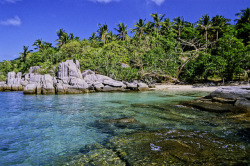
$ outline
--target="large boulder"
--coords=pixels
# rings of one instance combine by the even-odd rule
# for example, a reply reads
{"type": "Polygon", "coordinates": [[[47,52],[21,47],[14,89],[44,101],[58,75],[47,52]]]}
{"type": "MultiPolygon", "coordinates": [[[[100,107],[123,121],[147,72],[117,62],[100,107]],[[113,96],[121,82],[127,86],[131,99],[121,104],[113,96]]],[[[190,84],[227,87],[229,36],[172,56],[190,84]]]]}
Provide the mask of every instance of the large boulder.
{"type": "Polygon", "coordinates": [[[56,83],[55,86],[55,90],[57,94],[66,94],[68,89],[68,85],[66,84],[60,83],[56,83]]]}
{"type": "Polygon", "coordinates": [[[115,87],[107,85],[105,86],[104,86],[102,90],[103,92],[107,92],[120,91],[125,91],[124,87],[115,87]]]}
{"type": "Polygon", "coordinates": [[[101,92],[103,90],[104,86],[102,83],[97,81],[98,82],[94,82],[93,85],[94,89],[98,92],[101,92]]]}
{"type": "Polygon", "coordinates": [[[22,78],[22,73],[20,72],[16,74],[13,70],[13,72],[10,72],[8,73],[6,83],[7,83],[6,90],[18,91],[23,90],[23,86],[21,84],[22,79],[21,76],[22,78]]]}
{"type": "Polygon", "coordinates": [[[138,90],[141,91],[149,91],[149,88],[147,84],[143,83],[138,83],[138,90]]]}
{"type": "Polygon", "coordinates": [[[192,106],[199,109],[207,111],[218,112],[216,113],[229,112],[240,113],[245,112],[250,113],[250,86],[246,86],[238,87],[232,86],[234,87],[223,87],[216,90],[209,95],[200,99],[192,101],[188,101],[181,103],[188,106],[192,106]]]}
{"type": "Polygon", "coordinates": [[[55,94],[55,89],[53,85],[54,84],[53,77],[48,74],[44,74],[46,75],[42,76],[41,80],[42,90],[42,94],[55,94]]]}
{"type": "Polygon", "coordinates": [[[58,68],[57,77],[60,79],[64,80],[64,79],[68,80],[68,78],[72,77],[79,78],[83,78],[81,73],[80,68],[79,62],[80,61],[76,60],[75,64],[73,60],[68,60],[65,62],[63,62],[59,64],[58,68]]]}
{"type": "Polygon", "coordinates": [[[40,83],[39,85],[35,83],[30,83],[32,84],[27,84],[29,85],[25,86],[23,93],[26,94],[36,94],[37,92],[37,86],[39,90],[39,87],[40,83]]]}
{"type": "Polygon", "coordinates": [[[4,91],[6,86],[6,83],[4,82],[0,82],[0,91],[4,91]]]}
{"type": "Polygon", "coordinates": [[[239,98],[245,98],[250,99],[250,86],[242,86],[238,87],[236,86],[233,86],[229,87],[225,87],[219,88],[210,94],[210,95],[213,99],[214,97],[221,98],[237,100],[239,98]]]}
{"type": "Polygon", "coordinates": [[[30,66],[29,73],[38,73],[39,69],[40,71],[40,66],[32,66],[31,68],[30,66]]]}
{"type": "Polygon", "coordinates": [[[122,83],[124,82],[117,81],[110,79],[109,80],[105,80],[104,79],[103,84],[106,85],[113,87],[117,87],[124,88],[126,87],[126,85],[122,83]]]}
{"type": "Polygon", "coordinates": [[[89,86],[88,85],[82,78],[70,78],[68,89],[67,93],[71,93],[75,94],[76,93],[83,93],[89,91],[87,90],[89,86]]]}
{"type": "Polygon", "coordinates": [[[134,90],[138,90],[138,84],[135,82],[130,82],[132,83],[126,82],[123,83],[127,86],[127,89],[134,90]]]}

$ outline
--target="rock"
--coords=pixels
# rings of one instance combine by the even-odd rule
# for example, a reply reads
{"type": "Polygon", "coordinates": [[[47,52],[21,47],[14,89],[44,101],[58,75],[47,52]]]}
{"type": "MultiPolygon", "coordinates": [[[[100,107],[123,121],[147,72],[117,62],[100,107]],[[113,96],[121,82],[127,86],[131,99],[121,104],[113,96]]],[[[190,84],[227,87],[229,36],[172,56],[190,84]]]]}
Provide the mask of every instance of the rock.
{"type": "Polygon", "coordinates": [[[182,102],[183,105],[191,106],[199,109],[207,111],[220,113],[225,112],[231,112],[235,113],[250,112],[250,87],[248,86],[244,86],[240,87],[226,87],[220,88],[213,92],[209,95],[203,98],[198,99],[198,100],[182,102]]]}
{"type": "Polygon", "coordinates": [[[199,108],[198,109],[210,112],[222,113],[229,112],[232,110],[232,105],[230,104],[225,104],[217,102],[213,102],[210,100],[206,100],[198,99],[200,100],[188,101],[181,102],[182,105],[191,106],[195,108],[199,108]]]}
{"type": "Polygon", "coordinates": [[[213,99],[214,97],[228,99],[237,100],[239,98],[245,98],[250,99],[250,86],[245,86],[237,87],[233,86],[231,87],[225,87],[219,88],[210,94],[210,95],[213,99]]]}
{"type": "MultiPolygon", "coordinates": [[[[148,86],[143,83],[139,83],[135,81],[132,83],[123,82],[114,80],[111,78],[103,75],[97,74],[90,70],[86,70],[81,74],[79,61],[68,60],[65,62],[63,62],[58,65],[58,70],[55,77],[53,77],[49,74],[41,75],[36,73],[41,68],[38,66],[34,66],[29,69],[29,73],[25,73],[23,76],[22,73],[9,72],[7,78],[7,84],[2,83],[0,86],[0,91],[7,90],[23,90],[25,95],[26,94],[68,94],[72,93],[75,94],[98,91],[98,92],[119,91],[139,90],[142,91],[149,90],[148,86]]],[[[53,67],[53,72],[55,69],[53,67]]],[[[52,71],[50,73],[54,74],[52,71]]]]}
{"type": "Polygon", "coordinates": [[[130,66],[129,65],[125,63],[121,63],[121,67],[124,68],[129,68],[130,66]]]}
{"type": "Polygon", "coordinates": [[[7,86],[6,90],[18,91],[23,90],[23,86],[21,84],[22,78],[21,80],[22,73],[20,72],[16,74],[15,72],[9,72],[7,76],[7,81],[6,79],[7,86]]]}
{"type": "Polygon", "coordinates": [[[114,137],[109,141],[110,148],[117,152],[122,159],[126,161],[127,165],[221,165],[222,163],[226,165],[246,165],[250,161],[249,157],[249,152],[247,147],[241,149],[241,145],[235,145],[235,143],[224,139],[209,133],[196,131],[172,130],[166,130],[152,131],[143,131],[129,134],[121,135],[114,137]]]}
{"type": "Polygon", "coordinates": [[[112,78],[102,75],[96,74],[97,80],[96,81],[103,83],[105,79],[106,80],[114,80],[112,78]]]}
{"type": "Polygon", "coordinates": [[[107,85],[103,87],[102,91],[105,92],[119,91],[123,91],[126,90],[122,87],[114,87],[107,85]]]}
{"type": "Polygon", "coordinates": [[[241,99],[237,99],[237,100],[234,105],[235,107],[235,109],[244,111],[245,112],[249,112],[250,114],[250,100],[244,99],[245,98],[241,99]]]}
{"type": "Polygon", "coordinates": [[[30,67],[29,72],[30,73],[38,73],[39,69],[40,71],[40,66],[32,66],[34,67],[30,67]]]}
{"type": "Polygon", "coordinates": [[[105,123],[125,123],[123,124],[132,123],[138,123],[138,121],[133,117],[129,117],[131,118],[123,118],[113,119],[103,120],[100,122],[105,123]]]}
{"type": "Polygon", "coordinates": [[[23,94],[36,94],[37,90],[37,84],[35,83],[31,83],[33,84],[29,84],[26,86],[25,87],[23,92],[25,93],[23,94]]]}
{"type": "Polygon", "coordinates": [[[151,84],[150,83],[149,88],[156,88],[156,85],[155,84],[151,84]]]}
{"type": "Polygon", "coordinates": [[[149,91],[149,88],[147,84],[143,83],[138,83],[138,90],[141,91],[149,91]]]}
{"type": "Polygon", "coordinates": [[[101,92],[103,90],[104,86],[102,83],[98,82],[94,82],[93,85],[94,89],[98,92],[101,92]]]}
{"type": "Polygon", "coordinates": [[[96,166],[125,166],[126,164],[127,163],[123,162],[115,152],[109,149],[103,148],[99,148],[97,149],[91,150],[86,154],[75,156],[72,160],[65,165],[76,166],[83,166],[87,165],[96,166]]]}
{"type": "Polygon", "coordinates": [[[69,77],[82,78],[83,78],[81,73],[80,70],[79,62],[77,59],[75,64],[73,60],[68,60],[65,62],[63,62],[59,64],[58,69],[57,76],[58,78],[63,80],[66,79],[66,81],[69,77]]]}
{"type": "Polygon", "coordinates": [[[125,88],[126,86],[126,85],[119,81],[114,81],[116,80],[108,79],[110,80],[105,80],[104,79],[103,84],[106,85],[114,87],[118,87],[125,88]]]}
{"type": "Polygon", "coordinates": [[[95,75],[95,72],[94,72],[90,70],[85,70],[82,74],[83,78],[88,75],[95,75]]]}
{"type": "Polygon", "coordinates": [[[21,80],[21,84],[24,88],[27,84],[28,86],[29,81],[23,80],[21,80]]]}
{"type": "Polygon", "coordinates": [[[57,83],[55,86],[56,93],[59,94],[66,94],[68,89],[68,85],[66,84],[61,83],[57,83]]]}
{"type": "Polygon", "coordinates": [[[53,77],[48,74],[46,74],[41,78],[41,82],[42,88],[41,86],[42,90],[42,94],[55,94],[55,89],[53,85],[54,84],[53,77]]]}
{"type": "Polygon", "coordinates": [[[136,82],[128,83],[130,82],[124,82],[125,86],[126,84],[127,89],[134,90],[138,90],[138,86],[136,82]]]}
{"type": "Polygon", "coordinates": [[[82,93],[87,92],[88,87],[89,87],[88,85],[83,79],[79,78],[71,78],[69,84],[67,93],[72,93],[76,94],[77,93],[82,93]]]}
{"type": "Polygon", "coordinates": [[[29,83],[30,84],[35,83],[39,83],[39,85],[41,81],[43,76],[41,75],[34,74],[30,74],[29,83]]]}
{"type": "Polygon", "coordinates": [[[95,85],[95,82],[101,83],[97,81],[97,76],[94,74],[88,74],[90,75],[85,75],[84,77],[84,81],[88,84],[88,88],[90,88],[94,83],[95,85]]]}
{"type": "Polygon", "coordinates": [[[6,83],[4,82],[0,82],[0,91],[4,91],[6,86],[6,83]]]}

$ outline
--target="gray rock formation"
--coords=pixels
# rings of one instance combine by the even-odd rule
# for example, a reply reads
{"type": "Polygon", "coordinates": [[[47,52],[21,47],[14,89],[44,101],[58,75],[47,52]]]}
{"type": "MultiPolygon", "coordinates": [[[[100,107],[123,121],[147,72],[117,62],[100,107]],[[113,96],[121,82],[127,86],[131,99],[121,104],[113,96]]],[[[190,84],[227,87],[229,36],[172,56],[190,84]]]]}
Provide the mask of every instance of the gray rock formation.
{"type": "Polygon", "coordinates": [[[41,80],[42,90],[42,94],[55,94],[55,90],[54,85],[53,77],[48,74],[44,74],[46,75],[42,76],[41,80]]]}
{"type": "Polygon", "coordinates": [[[150,90],[146,84],[136,82],[130,83],[113,80],[112,78],[102,75],[96,74],[90,70],[86,70],[81,74],[79,62],[76,59],[75,63],[73,60],[68,60],[59,64],[57,74],[56,72],[56,77],[53,77],[49,74],[41,75],[35,72],[41,68],[39,66],[35,66],[30,68],[29,73],[24,74],[20,73],[11,72],[8,74],[7,81],[0,84],[0,91],[7,90],[23,90],[24,94],[77,94],[96,91],[97,92],[121,91],[134,90],[141,90],[139,91],[150,90]]]}
{"type": "Polygon", "coordinates": [[[22,73],[20,73],[20,72],[16,74],[14,71],[13,72],[9,72],[7,76],[6,83],[2,83],[0,86],[1,91],[22,91],[23,89],[23,87],[21,83],[22,83],[22,73]]]}

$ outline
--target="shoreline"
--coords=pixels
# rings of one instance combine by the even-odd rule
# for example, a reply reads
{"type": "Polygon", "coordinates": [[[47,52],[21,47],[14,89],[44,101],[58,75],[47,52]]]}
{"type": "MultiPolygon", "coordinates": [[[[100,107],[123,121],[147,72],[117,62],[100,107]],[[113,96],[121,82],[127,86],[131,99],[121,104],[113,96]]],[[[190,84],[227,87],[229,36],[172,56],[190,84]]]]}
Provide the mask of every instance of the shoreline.
{"type": "MultiPolygon", "coordinates": [[[[202,86],[188,85],[177,85],[163,84],[159,84],[154,87],[156,88],[150,88],[157,91],[161,90],[166,91],[195,91],[212,92],[219,88],[229,87],[231,86],[204,86],[206,85],[202,86]]],[[[247,86],[245,85],[237,85],[240,86],[247,86]]]]}

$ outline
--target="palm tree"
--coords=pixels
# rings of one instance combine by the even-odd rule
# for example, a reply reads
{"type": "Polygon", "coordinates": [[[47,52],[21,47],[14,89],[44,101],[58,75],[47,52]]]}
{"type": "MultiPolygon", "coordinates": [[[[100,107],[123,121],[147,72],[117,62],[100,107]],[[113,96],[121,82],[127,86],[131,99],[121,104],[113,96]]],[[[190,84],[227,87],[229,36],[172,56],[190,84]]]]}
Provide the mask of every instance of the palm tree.
{"type": "Polygon", "coordinates": [[[90,38],[89,36],[89,41],[91,41],[95,40],[95,41],[99,39],[96,35],[96,32],[93,32],[91,36],[90,38]]]}
{"type": "Polygon", "coordinates": [[[43,41],[43,45],[42,48],[46,50],[49,48],[52,48],[52,43],[44,42],[43,41]]]}
{"type": "Polygon", "coordinates": [[[111,30],[108,34],[107,32],[106,39],[106,43],[108,43],[117,39],[117,35],[113,34],[113,33],[111,30]]]}
{"type": "Polygon", "coordinates": [[[243,39],[244,44],[246,45],[250,43],[250,25],[249,27],[250,23],[250,8],[246,8],[245,10],[241,10],[241,12],[236,14],[237,17],[238,15],[238,19],[234,20],[237,21],[236,28],[238,30],[238,34],[237,36],[242,39],[243,39]]]}
{"type": "Polygon", "coordinates": [[[250,23],[250,8],[246,8],[245,10],[240,10],[242,11],[236,14],[236,16],[240,17],[234,21],[237,21],[237,24],[248,23],[250,23]]]}
{"type": "Polygon", "coordinates": [[[73,33],[70,33],[69,36],[69,40],[74,40],[75,38],[73,33]]]}
{"type": "Polygon", "coordinates": [[[165,18],[163,22],[162,21],[161,26],[160,33],[163,34],[169,32],[171,28],[172,23],[171,23],[169,18],[165,18]]]}
{"type": "Polygon", "coordinates": [[[108,31],[108,27],[106,23],[102,25],[100,24],[99,23],[99,28],[97,32],[99,33],[99,35],[101,38],[103,42],[104,45],[106,42],[106,38],[108,31]]]}
{"type": "Polygon", "coordinates": [[[200,18],[198,23],[197,24],[200,29],[205,31],[205,38],[207,43],[208,39],[208,31],[212,26],[210,19],[210,18],[207,14],[205,15],[201,17],[203,18],[200,18]]]}
{"type": "Polygon", "coordinates": [[[216,16],[212,18],[212,25],[214,30],[215,28],[216,32],[216,41],[218,40],[219,36],[219,32],[222,32],[224,27],[227,25],[229,25],[229,23],[227,23],[231,20],[229,19],[227,19],[223,16],[216,15],[216,16]]]}
{"type": "Polygon", "coordinates": [[[36,49],[38,49],[38,51],[41,51],[41,49],[43,46],[44,41],[40,40],[42,39],[37,39],[32,46],[36,46],[35,50],[36,49]]]}
{"type": "Polygon", "coordinates": [[[58,31],[57,29],[57,33],[56,31],[58,38],[59,39],[55,40],[59,42],[59,46],[62,46],[63,44],[63,38],[66,38],[64,37],[66,32],[64,31],[66,30],[60,29],[58,31]]]}
{"type": "Polygon", "coordinates": [[[177,30],[179,39],[180,39],[181,35],[181,31],[185,28],[185,26],[189,23],[185,21],[183,17],[177,17],[173,19],[174,23],[173,27],[177,30]]]}
{"type": "Polygon", "coordinates": [[[146,24],[145,31],[146,34],[152,34],[154,30],[154,26],[155,24],[151,22],[147,22],[146,24]]]}
{"type": "Polygon", "coordinates": [[[119,28],[114,28],[117,32],[118,30],[119,36],[120,38],[121,36],[122,40],[125,40],[125,38],[127,34],[128,30],[127,29],[127,25],[123,24],[125,23],[121,23],[117,25],[118,27],[119,28]]]}
{"type": "Polygon", "coordinates": [[[158,14],[158,12],[156,13],[149,14],[153,17],[154,23],[155,31],[158,35],[158,32],[161,22],[163,19],[165,15],[166,14],[161,15],[163,14],[158,14]]]}
{"type": "Polygon", "coordinates": [[[146,27],[146,22],[145,24],[146,19],[142,20],[143,19],[139,19],[139,21],[135,24],[132,26],[136,28],[132,29],[131,28],[131,32],[135,32],[135,36],[139,36],[141,39],[142,35],[144,35],[146,27]]]}
{"type": "Polygon", "coordinates": [[[28,50],[29,46],[23,46],[23,52],[19,54],[21,54],[21,61],[25,62],[26,60],[27,55],[33,50],[29,50],[29,48],[28,50]]]}

